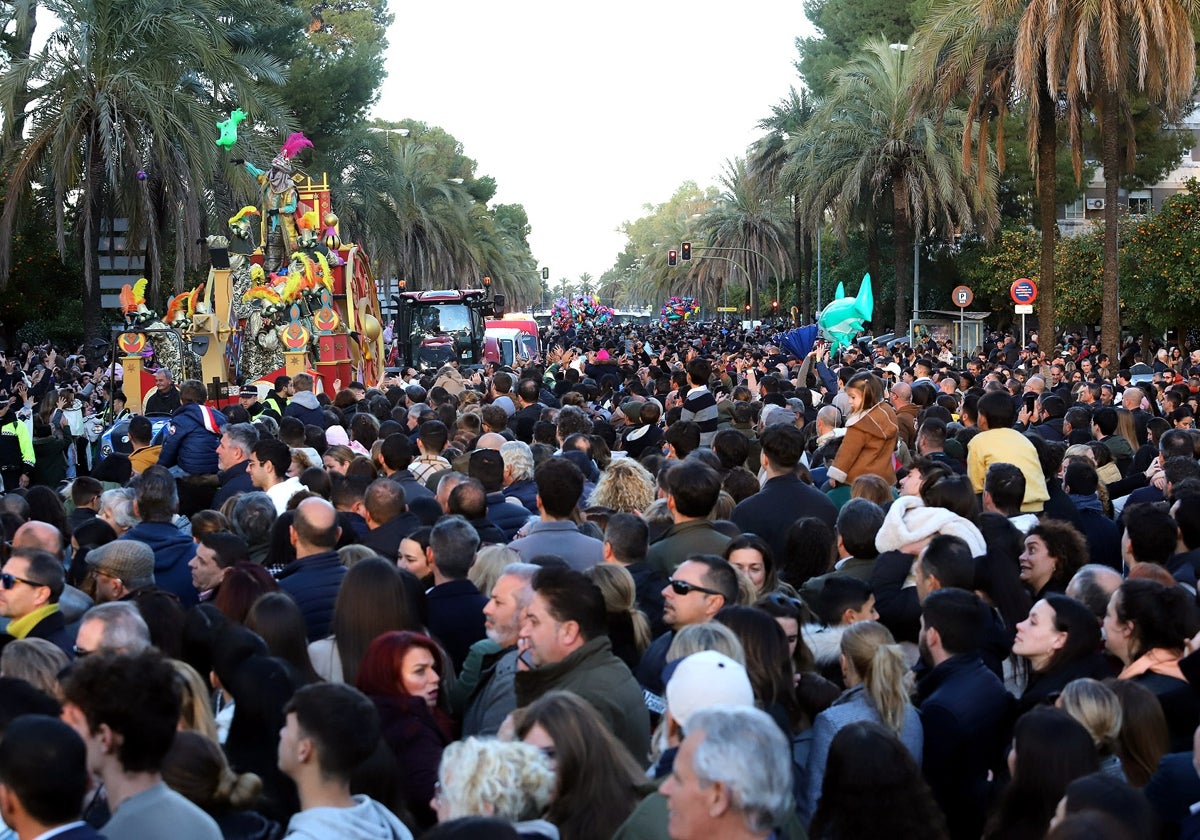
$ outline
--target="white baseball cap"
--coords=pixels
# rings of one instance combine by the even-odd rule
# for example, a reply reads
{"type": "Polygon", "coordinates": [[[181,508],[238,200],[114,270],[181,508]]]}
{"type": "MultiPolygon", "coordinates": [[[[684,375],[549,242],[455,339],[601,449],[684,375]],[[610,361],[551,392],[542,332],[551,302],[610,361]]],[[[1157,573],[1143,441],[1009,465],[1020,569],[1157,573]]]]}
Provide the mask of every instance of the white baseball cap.
{"type": "Polygon", "coordinates": [[[684,727],[692,714],[699,710],[715,706],[754,706],[754,695],[746,670],[740,663],[717,651],[708,650],[695,653],[675,663],[666,683],[665,697],[668,709],[675,720],[684,727]]]}

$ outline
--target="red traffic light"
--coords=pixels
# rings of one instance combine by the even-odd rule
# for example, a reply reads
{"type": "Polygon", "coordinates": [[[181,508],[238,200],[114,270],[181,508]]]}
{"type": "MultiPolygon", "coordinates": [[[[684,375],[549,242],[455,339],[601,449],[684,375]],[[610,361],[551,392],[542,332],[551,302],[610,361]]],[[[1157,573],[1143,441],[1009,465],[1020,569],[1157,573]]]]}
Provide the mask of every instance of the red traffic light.
{"type": "Polygon", "coordinates": [[[668,252],[668,266],[676,266],[678,263],[678,252],[674,249],[670,249],[668,252]]]}
{"type": "Polygon", "coordinates": [[[774,309],[778,309],[779,303],[778,301],[773,301],[772,304],[772,308],[774,309]]]}
{"type": "Polygon", "coordinates": [[[745,311],[748,312],[751,310],[750,304],[746,304],[745,307],[745,311]]]}
{"type": "Polygon", "coordinates": [[[691,251],[692,247],[690,242],[682,242],[681,247],[681,256],[682,260],[687,261],[691,259],[692,255],[691,251]]]}

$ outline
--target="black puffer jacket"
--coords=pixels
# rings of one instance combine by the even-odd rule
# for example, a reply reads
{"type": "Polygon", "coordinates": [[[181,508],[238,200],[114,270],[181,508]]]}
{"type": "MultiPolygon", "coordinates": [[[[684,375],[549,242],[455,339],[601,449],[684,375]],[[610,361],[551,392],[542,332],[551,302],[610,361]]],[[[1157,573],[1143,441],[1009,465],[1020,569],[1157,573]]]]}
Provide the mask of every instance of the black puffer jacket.
{"type": "Polygon", "coordinates": [[[292,562],[279,574],[278,579],[281,590],[292,596],[299,606],[305,618],[308,640],[312,642],[328,636],[335,598],[346,570],[335,550],[299,558],[292,562]]]}

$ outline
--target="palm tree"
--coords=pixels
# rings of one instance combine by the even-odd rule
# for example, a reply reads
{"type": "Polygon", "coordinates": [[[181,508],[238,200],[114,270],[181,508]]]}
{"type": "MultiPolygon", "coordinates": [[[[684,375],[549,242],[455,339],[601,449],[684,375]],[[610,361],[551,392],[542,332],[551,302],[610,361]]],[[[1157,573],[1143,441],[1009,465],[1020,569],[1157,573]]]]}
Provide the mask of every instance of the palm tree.
{"type": "MultiPolygon", "coordinates": [[[[758,291],[777,270],[786,274],[790,268],[790,229],[791,212],[787,197],[774,190],[769,180],[751,173],[744,158],[726,162],[725,171],[719,181],[722,191],[716,204],[701,216],[695,228],[709,250],[701,250],[701,256],[727,257],[748,274],[749,299],[752,315],[759,312],[758,291]]],[[[736,269],[723,259],[700,259],[689,273],[697,299],[701,299],[700,290],[707,291],[709,302],[715,302],[718,291],[714,278],[728,276],[731,283],[738,282],[733,273],[736,269]]]]}
{"type": "MultiPolygon", "coordinates": [[[[1102,162],[1105,178],[1102,338],[1104,350],[1112,360],[1118,359],[1120,342],[1118,255],[1118,188],[1123,166],[1120,149],[1124,138],[1130,160],[1136,152],[1129,121],[1130,92],[1139,91],[1162,109],[1167,120],[1176,119],[1190,99],[1195,76],[1195,45],[1193,27],[1200,19],[1200,10],[1192,0],[1076,0],[1061,5],[1055,0],[1036,0],[1023,18],[1017,43],[1018,54],[1044,50],[1052,94],[1065,98],[1071,147],[1077,179],[1082,166],[1084,121],[1088,109],[1094,107],[1102,139],[1102,162]]],[[[1016,74],[1018,84],[1025,84],[1034,68],[1018,63],[1016,74]]]]}
{"type": "Polygon", "coordinates": [[[205,253],[196,242],[204,226],[209,190],[221,155],[214,144],[220,102],[235,102],[256,123],[272,124],[275,102],[262,86],[283,81],[275,60],[254,51],[239,51],[226,33],[235,22],[270,13],[246,0],[45,0],[42,5],[60,24],[39,52],[11,65],[0,79],[0,100],[10,103],[29,96],[24,114],[26,138],[10,155],[8,190],[0,224],[0,285],[10,278],[12,232],[32,190],[39,184],[55,198],[58,251],[66,253],[68,234],[82,242],[85,285],[85,335],[97,338],[100,329],[99,246],[101,223],[106,214],[129,216],[148,237],[148,276],[157,285],[162,259],[159,231],[174,224],[176,277],[181,281],[185,265],[198,265],[205,253]]]}
{"type": "MultiPolygon", "coordinates": [[[[751,147],[748,163],[751,173],[766,180],[774,188],[782,185],[782,175],[786,165],[796,150],[788,144],[791,138],[800,136],[816,110],[815,101],[806,89],[797,90],[793,87],[785,98],[771,108],[771,115],[759,122],[758,127],[767,133],[751,147]]],[[[811,281],[813,242],[814,232],[805,226],[799,195],[791,194],[794,264],[797,268],[797,299],[801,307],[803,321],[808,322],[811,312],[811,281]]]]}
{"type": "Polygon", "coordinates": [[[959,95],[967,96],[966,123],[979,123],[979,144],[973,149],[974,131],[963,132],[963,166],[975,157],[977,171],[982,171],[990,122],[996,125],[995,150],[998,170],[1005,171],[1003,124],[1013,98],[1030,103],[1026,139],[1036,178],[1038,208],[1037,223],[1041,236],[1039,300],[1039,328],[1045,336],[1055,336],[1055,279],[1056,207],[1057,101],[1046,83],[1045,45],[1024,42],[1019,53],[1017,43],[1023,15],[1034,13],[1034,5],[1020,0],[966,0],[934,6],[916,36],[917,82],[923,96],[932,89],[935,103],[944,108],[959,95]],[[1018,82],[1017,65],[1025,69],[1018,82]]]}
{"type": "Polygon", "coordinates": [[[586,296],[590,295],[594,291],[593,284],[593,278],[590,273],[584,272],[578,278],[577,286],[579,294],[586,296]]]}
{"type": "Polygon", "coordinates": [[[465,275],[475,264],[470,255],[469,244],[472,239],[472,199],[462,186],[449,181],[432,148],[418,142],[410,141],[398,145],[391,152],[382,191],[388,210],[386,218],[377,218],[370,231],[377,256],[393,260],[399,276],[410,283],[410,288],[458,288],[475,283],[464,283],[465,275]]]}
{"type": "MultiPolygon", "coordinates": [[[[3,54],[0,61],[20,61],[28,58],[31,52],[36,22],[37,0],[15,0],[6,4],[7,8],[0,18],[0,48],[3,54]]],[[[27,90],[19,89],[13,91],[12,100],[3,102],[2,114],[4,118],[3,133],[0,137],[0,156],[4,156],[21,136],[28,96],[27,90]]]]}
{"type": "Polygon", "coordinates": [[[979,226],[989,233],[999,221],[995,201],[995,171],[991,159],[976,180],[963,166],[959,150],[965,125],[963,112],[951,107],[938,114],[929,101],[914,102],[914,62],[905,62],[905,53],[875,39],[865,45],[863,54],[831,76],[831,94],[806,132],[807,157],[793,160],[792,171],[799,176],[806,217],[815,222],[831,209],[835,226],[843,235],[852,222],[855,207],[890,196],[892,206],[895,278],[895,327],[901,331],[908,320],[908,290],[914,230],[939,225],[948,237],[956,225],[979,226]]]}

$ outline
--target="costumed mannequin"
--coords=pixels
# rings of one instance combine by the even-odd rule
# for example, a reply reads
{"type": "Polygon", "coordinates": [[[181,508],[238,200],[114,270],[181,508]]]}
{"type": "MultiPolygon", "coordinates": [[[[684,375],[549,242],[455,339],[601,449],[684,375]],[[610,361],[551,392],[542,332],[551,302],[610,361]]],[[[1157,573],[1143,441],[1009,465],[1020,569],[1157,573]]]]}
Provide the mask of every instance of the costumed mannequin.
{"type": "Polygon", "coordinates": [[[256,177],[263,189],[263,207],[266,213],[264,236],[265,263],[268,270],[277,270],[298,246],[297,220],[299,201],[295,171],[290,160],[300,151],[314,146],[301,132],[295,132],[289,136],[271,162],[268,170],[263,170],[249,162],[243,161],[244,168],[256,177]]]}

